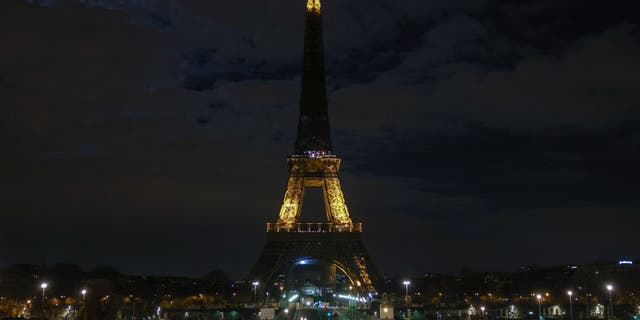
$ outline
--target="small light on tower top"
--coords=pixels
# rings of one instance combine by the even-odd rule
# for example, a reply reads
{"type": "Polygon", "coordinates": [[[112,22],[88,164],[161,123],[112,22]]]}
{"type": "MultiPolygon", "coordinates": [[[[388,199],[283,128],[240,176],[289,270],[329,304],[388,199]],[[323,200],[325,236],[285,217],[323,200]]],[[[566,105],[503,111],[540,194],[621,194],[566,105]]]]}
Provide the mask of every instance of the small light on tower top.
{"type": "Polygon", "coordinates": [[[321,7],[321,3],[320,0],[307,0],[307,11],[316,12],[320,12],[321,7]]]}

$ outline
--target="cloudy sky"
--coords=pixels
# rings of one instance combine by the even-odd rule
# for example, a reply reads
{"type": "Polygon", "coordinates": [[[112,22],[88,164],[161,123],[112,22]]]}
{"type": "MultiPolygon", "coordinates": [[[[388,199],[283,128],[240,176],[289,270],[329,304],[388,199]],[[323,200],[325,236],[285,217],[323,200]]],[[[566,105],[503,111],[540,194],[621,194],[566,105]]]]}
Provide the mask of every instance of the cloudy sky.
{"type": "MultiPolygon", "coordinates": [[[[579,263],[601,258],[638,257],[637,228],[640,221],[640,31],[634,1],[476,0],[324,0],[323,4],[329,107],[335,152],[343,158],[342,184],[353,219],[365,222],[365,241],[376,264],[385,273],[457,272],[463,268],[510,271],[521,265],[579,263]]],[[[134,0],[34,1],[4,0],[0,2],[0,96],[3,151],[0,173],[0,267],[18,262],[51,263],[68,260],[88,268],[108,264],[128,273],[198,275],[219,267],[240,278],[248,272],[265,241],[264,222],[276,220],[287,177],[286,156],[293,151],[297,118],[304,24],[304,0],[207,1],[203,0],[134,0]]],[[[318,194],[311,194],[303,216],[312,221],[322,218],[318,194]]]]}

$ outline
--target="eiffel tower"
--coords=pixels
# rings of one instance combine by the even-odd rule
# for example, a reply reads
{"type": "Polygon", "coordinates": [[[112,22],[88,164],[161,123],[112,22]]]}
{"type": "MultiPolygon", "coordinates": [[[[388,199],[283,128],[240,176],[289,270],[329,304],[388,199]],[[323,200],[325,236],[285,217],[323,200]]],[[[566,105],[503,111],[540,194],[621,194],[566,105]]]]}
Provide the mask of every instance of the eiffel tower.
{"type": "Polygon", "coordinates": [[[307,0],[303,65],[299,120],[294,152],[288,159],[289,169],[289,177],[283,202],[276,223],[267,223],[267,242],[257,262],[250,272],[251,279],[270,285],[291,266],[311,261],[321,261],[325,266],[325,281],[335,283],[336,270],[341,271],[346,277],[352,288],[360,293],[374,293],[379,282],[379,277],[362,242],[362,223],[352,223],[345,201],[338,175],[341,159],[334,154],[331,142],[325,83],[321,6],[320,0],[307,0]],[[305,223],[300,222],[304,193],[307,187],[321,187],[324,200],[327,222],[305,223]]]}

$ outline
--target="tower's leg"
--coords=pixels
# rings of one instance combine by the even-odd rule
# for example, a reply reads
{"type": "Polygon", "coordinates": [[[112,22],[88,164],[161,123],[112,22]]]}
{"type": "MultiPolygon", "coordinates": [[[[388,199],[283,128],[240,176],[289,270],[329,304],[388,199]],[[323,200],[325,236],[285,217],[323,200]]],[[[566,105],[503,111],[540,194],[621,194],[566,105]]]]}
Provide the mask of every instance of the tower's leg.
{"type": "Polygon", "coordinates": [[[330,221],[335,224],[350,224],[353,222],[350,218],[349,212],[345,202],[339,179],[336,177],[326,177],[323,182],[323,190],[325,194],[325,201],[327,205],[327,209],[330,213],[331,217],[330,221]]]}
{"type": "Polygon", "coordinates": [[[282,206],[279,215],[277,224],[292,224],[298,222],[304,193],[304,177],[290,176],[288,182],[282,206]]]}

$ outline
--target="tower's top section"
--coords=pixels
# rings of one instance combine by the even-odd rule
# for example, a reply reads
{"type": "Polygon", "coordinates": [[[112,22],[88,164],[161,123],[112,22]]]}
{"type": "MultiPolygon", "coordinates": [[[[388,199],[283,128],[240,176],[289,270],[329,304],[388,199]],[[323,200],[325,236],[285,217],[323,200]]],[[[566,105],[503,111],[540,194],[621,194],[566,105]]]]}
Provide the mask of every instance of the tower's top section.
{"type": "Polygon", "coordinates": [[[321,9],[321,4],[320,0],[307,0],[307,11],[314,11],[319,13],[321,9]]]}
{"type": "Polygon", "coordinates": [[[307,0],[303,64],[299,119],[294,156],[322,157],[332,155],[332,147],[326,97],[322,27],[321,10],[320,0],[307,0]]]}

